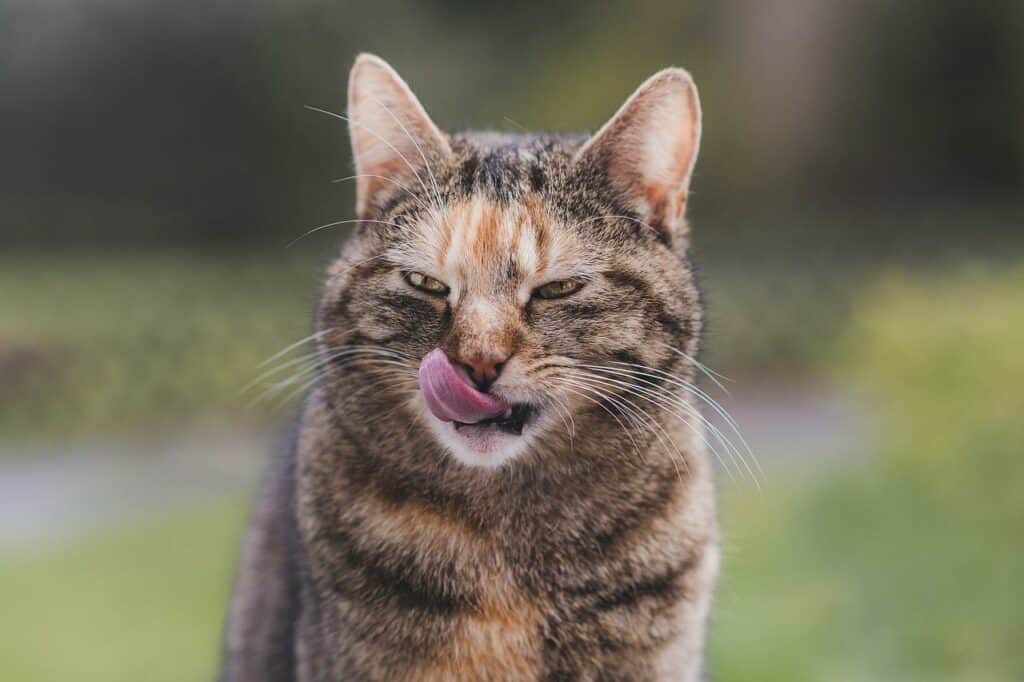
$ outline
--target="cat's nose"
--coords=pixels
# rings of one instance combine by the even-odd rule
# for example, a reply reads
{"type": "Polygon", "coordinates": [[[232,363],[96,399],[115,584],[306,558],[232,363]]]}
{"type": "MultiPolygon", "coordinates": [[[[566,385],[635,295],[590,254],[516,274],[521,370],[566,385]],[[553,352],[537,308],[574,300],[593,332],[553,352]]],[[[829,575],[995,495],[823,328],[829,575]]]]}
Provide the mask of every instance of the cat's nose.
{"type": "Polygon", "coordinates": [[[477,353],[454,358],[454,362],[463,368],[477,389],[482,392],[486,392],[497,379],[509,358],[508,353],[498,352],[491,352],[487,353],[477,353]]]}

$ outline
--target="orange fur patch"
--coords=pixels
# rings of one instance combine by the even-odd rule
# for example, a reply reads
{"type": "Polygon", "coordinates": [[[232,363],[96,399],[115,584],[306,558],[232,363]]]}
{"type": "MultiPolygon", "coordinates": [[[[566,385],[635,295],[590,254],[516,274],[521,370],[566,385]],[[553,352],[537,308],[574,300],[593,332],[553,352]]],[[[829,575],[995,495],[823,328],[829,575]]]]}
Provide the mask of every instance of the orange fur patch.
{"type": "Polygon", "coordinates": [[[449,645],[444,652],[414,671],[408,679],[433,681],[466,680],[524,680],[537,678],[541,662],[543,610],[538,606],[519,596],[492,588],[483,595],[483,603],[480,608],[459,618],[449,645]]]}
{"type": "Polygon", "coordinates": [[[472,528],[456,519],[416,502],[408,501],[398,504],[373,496],[365,496],[352,502],[353,510],[358,512],[365,527],[377,541],[398,547],[415,547],[423,557],[431,557],[437,554],[463,556],[467,561],[480,560],[494,551],[491,543],[472,528]]]}

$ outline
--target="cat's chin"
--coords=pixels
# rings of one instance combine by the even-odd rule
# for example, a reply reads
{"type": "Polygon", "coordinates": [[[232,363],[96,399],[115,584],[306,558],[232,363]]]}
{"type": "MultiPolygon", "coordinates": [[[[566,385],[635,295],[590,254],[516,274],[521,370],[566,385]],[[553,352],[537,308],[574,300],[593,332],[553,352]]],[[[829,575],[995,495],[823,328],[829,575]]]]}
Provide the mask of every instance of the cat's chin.
{"type": "Polygon", "coordinates": [[[426,418],[439,441],[458,462],[467,466],[487,468],[497,468],[525,452],[528,442],[529,432],[533,426],[534,416],[519,430],[503,428],[498,424],[491,422],[476,424],[461,424],[439,420],[427,411],[426,418]]]}

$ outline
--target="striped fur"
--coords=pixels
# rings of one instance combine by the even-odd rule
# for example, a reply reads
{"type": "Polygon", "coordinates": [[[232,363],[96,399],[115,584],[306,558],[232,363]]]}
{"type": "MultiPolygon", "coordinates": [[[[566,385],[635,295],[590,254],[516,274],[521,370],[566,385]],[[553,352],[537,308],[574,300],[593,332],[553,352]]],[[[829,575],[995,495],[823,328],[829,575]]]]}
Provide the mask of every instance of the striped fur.
{"type": "MultiPolygon", "coordinates": [[[[687,255],[686,227],[681,216],[693,160],[624,159],[620,129],[654,149],[674,101],[696,107],[696,94],[678,69],[651,80],[633,97],[650,117],[627,107],[594,138],[438,132],[403,82],[382,61],[362,56],[353,71],[349,104],[359,172],[381,176],[360,185],[360,224],[332,268],[316,317],[323,368],[302,412],[294,451],[266,487],[244,550],[228,625],[223,680],[699,680],[705,627],[718,561],[714,495],[701,424],[647,406],[651,421],[638,423],[615,383],[605,383],[606,396],[565,383],[564,362],[621,368],[642,365],[692,382],[701,326],[700,302],[687,255]],[[506,399],[538,406],[536,419],[485,467],[424,409],[416,382],[417,360],[437,346],[459,355],[500,351],[511,358],[492,389],[506,399]],[[537,286],[565,278],[582,278],[586,286],[568,298],[549,301],[530,296],[537,286]],[[421,272],[449,285],[447,297],[432,297],[407,285],[404,271],[421,272]],[[396,354],[336,356],[335,350],[371,346],[396,354]],[[356,131],[360,126],[385,131],[375,143],[356,131]],[[388,107],[373,114],[369,92],[388,107]]],[[[693,398],[656,375],[653,385],[696,411],[693,398]]],[[[694,156],[700,128],[672,134],[691,143],[694,156]]]]}

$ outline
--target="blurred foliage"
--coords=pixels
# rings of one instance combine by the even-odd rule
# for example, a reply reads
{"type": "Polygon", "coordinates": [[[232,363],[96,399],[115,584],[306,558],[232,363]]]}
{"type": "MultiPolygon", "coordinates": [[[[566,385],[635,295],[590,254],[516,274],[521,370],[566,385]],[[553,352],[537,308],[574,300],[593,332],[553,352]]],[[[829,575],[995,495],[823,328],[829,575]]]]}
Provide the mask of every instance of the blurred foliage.
{"type": "Polygon", "coordinates": [[[729,491],[725,500],[726,564],[713,639],[716,665],[722,679],[837,680],[1017,680],[1024,676],[1024,627],[1019,616],[1018,584],[1024,565],[1018,539],[1024,536],[1024,500],[1018,490],[1024,473],[1023,394],[1013,382],[1024,373],[1024,267],[994,274],[981,267],[919,279],[894,274],[865,289],[854,306],[853,324],[840,345],[843,369],[839,378],[864,390],[881,421],[877,451],[870,461],[812,479],[793,478],[753,497],[749,491],[729,491]]]}
{"type": "Polygon", "coordinates": [[[704,361],[728,375],[749,375],[791,383],[828,371],[834,361],[830,351],[848,321],[853,303],[878,273],[898,268],[909,275],[957,269],[963,261],[978,260],[995,265],[1012,263],[1024,253],[1024,233],[1014,227],[1024,224],[1023,206],[992,204],[982,207],[893,208],[842,212],[765,212],[755,217],[704,221],[699,213],[693,220],[696,265],[704,293],[707,322],[704,335],[704,361]],[[986,239],[977,239],[979,231],[991,235],[986,239]]]}
{"type": "MultiPolygon", "coordinates": [[[[566,130],[593,129],[601,125],[640,82],[665,65],[686,66],[700,85],[706,121],[694,203],[712,220],[723,214],[755,216],[767,206],[846,208],[870,204],[986,202],[1016,196],[1024,186],[1024,78],[1024,10],[1013,0],[972,3],[746,0],[567,2],[472,3],[465,0],[378,0],[372,3],[222,1],[0,0],[0,129],[4,135],[0,167],[0,242],[62,249],[113,244],[160,246],[213,242],[253,244],[351,211],[351,192],[327,181],[350,173],[344,123],[303,109],[303,104],[343,110],[346,71],[358,51],[377,51],[401,71],[443,127],[566,130]]],[[[1002,224],[976,225],[977,234],[989,234],[1002,224]]]]}
{"type": "Polygon", "coordinates": [[[0,430],[7,440],[43,435],[56,440],[150,428],[179,428],[189,422],[204,421],[215,424],[228,417],[238,421],[261,419],[275,401],[251,404],[261,393],[242,389],[260,373],[260,363],[281,348],[309,333],[321,268],[312,257],[280,249],[277,257],[175,252],[79,257],[57,255],[3,259],[0,269],[0,430]]]}

